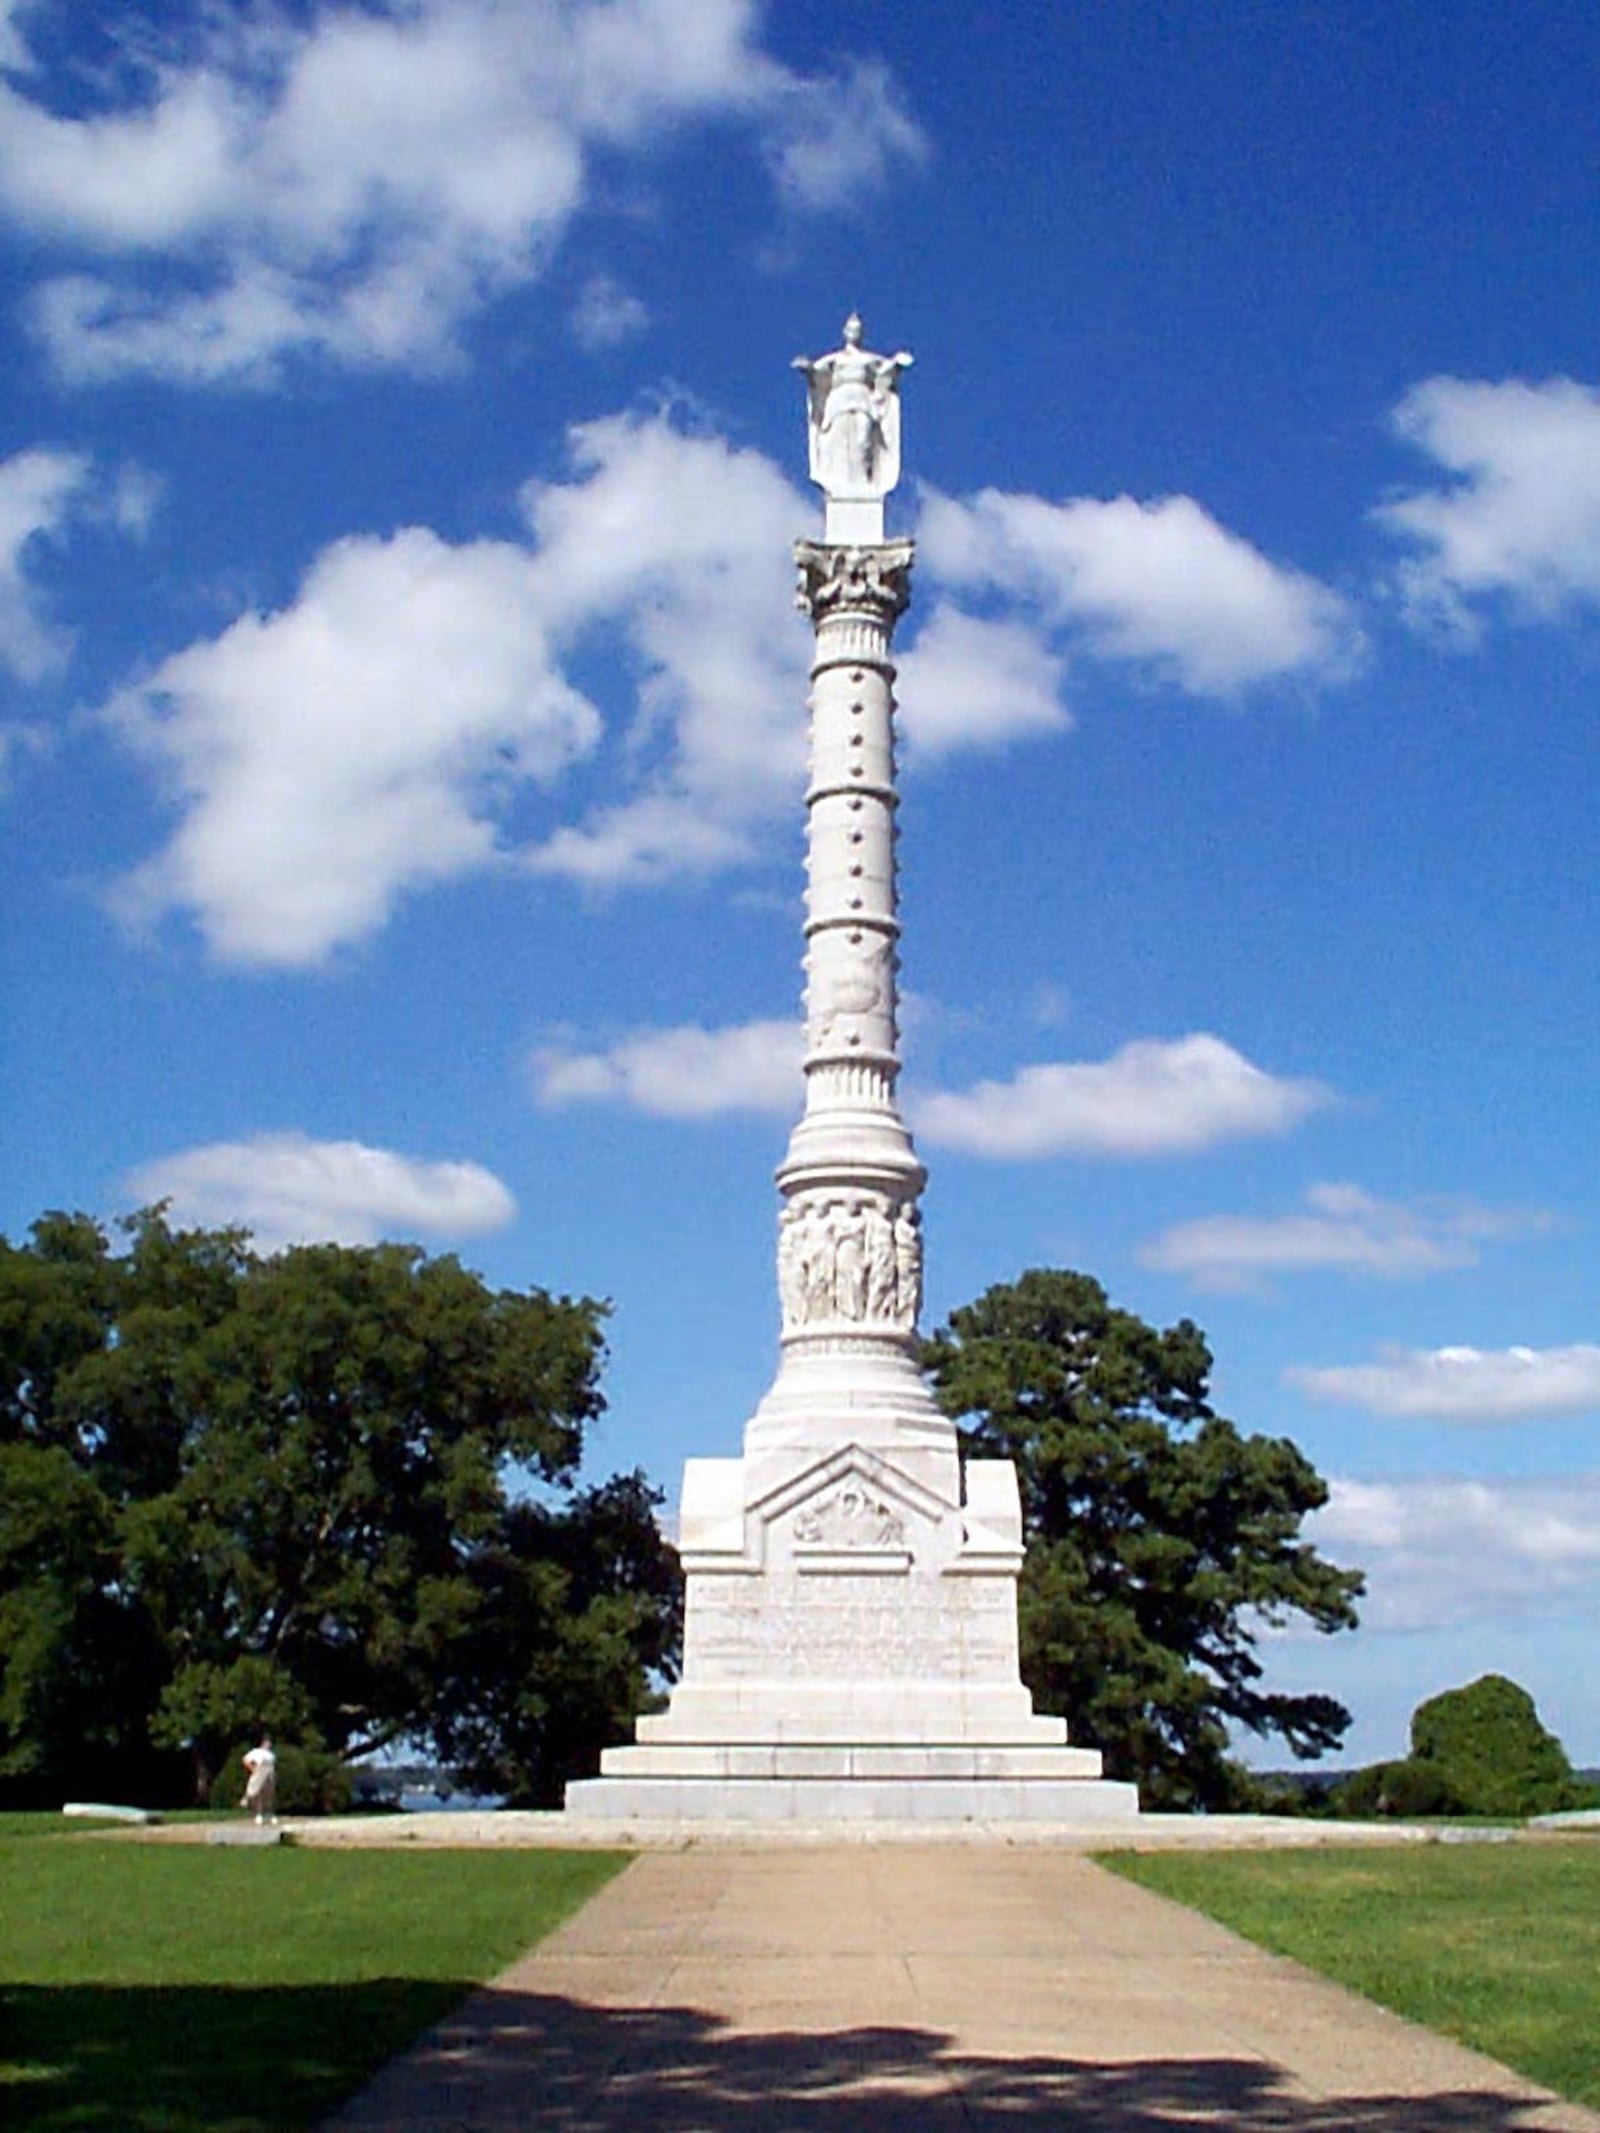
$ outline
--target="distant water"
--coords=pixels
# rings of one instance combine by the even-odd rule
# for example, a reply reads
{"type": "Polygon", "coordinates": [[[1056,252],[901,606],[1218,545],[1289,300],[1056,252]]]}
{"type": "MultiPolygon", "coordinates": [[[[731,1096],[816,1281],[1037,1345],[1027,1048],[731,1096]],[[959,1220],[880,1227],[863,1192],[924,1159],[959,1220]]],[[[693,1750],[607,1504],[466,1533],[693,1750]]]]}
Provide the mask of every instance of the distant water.
{"type": "Polygon", "coordinates": [[[399,1802],[402,1811],[407,1813],[440,1812],[476,1812],[497,1810],[505,1805],[505,1797],[456,1792],[444,1796],[428,1790],[407,1788],[400,1793],[399,1802]]]}

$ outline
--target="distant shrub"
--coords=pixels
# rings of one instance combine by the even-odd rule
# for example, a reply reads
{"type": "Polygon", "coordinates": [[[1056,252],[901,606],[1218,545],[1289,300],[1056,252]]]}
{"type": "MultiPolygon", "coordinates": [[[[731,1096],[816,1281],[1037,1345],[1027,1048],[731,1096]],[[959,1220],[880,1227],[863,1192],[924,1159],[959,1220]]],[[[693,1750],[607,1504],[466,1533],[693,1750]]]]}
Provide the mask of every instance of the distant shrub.
{"type": "Polygon", "coordinates": [[[1332,1794],[1333,1811],[1345,1817],[1466,1815],[1521,1817],[1587,1805],[1590,1788],[1575,1776],[1561,1743],[1545,1729],[1527,1692],[1501,1675],[1487,1675],[1472,1683],[1427,1700],[1415,1710],[1411,1728],[1412,1753],[1403,1760],[1374,1765],[1351,1774],[1332,1794]]]}
{"type": "Polygon", "coordinates": [[[1463,1802],[1461,1812],[1519,1816],[1564,1810],[1578,1804],[1582,1790],[1560,1741],[1540,1723],[1532,1696],[1504,1676],[1489,1674],[1460,1689],[1446,1692],[1420,1705],[1412,1718],[1412,1762],[1438,1772],[1463,1802]]]}
{"type": "MultiPolygon", "coordinates": [[[[352,1802],[352,1784],[349,1769],[337,1756],[323,1749],[283,1744],[275,1746],[277,1765],[276,1810],[280,1815],[304,1816],[346,1812],[352,1802]]],[[[232,1754],[213,1783],[209,1796],[212,1808],[237,1809],[242,1801],[246,1780],[242,1748],[232,1754]]]]}
{"type": "Polygon", "coordinates": [[[1390,1762],[1361,1768],[1336,1783],[1330,1794],[1330,1806],[1335,1815],[1355,1819],[1369,1819],[1383,1812],[1384,1781],[1388,1773],[1397,1766],[1390,1762]]]}

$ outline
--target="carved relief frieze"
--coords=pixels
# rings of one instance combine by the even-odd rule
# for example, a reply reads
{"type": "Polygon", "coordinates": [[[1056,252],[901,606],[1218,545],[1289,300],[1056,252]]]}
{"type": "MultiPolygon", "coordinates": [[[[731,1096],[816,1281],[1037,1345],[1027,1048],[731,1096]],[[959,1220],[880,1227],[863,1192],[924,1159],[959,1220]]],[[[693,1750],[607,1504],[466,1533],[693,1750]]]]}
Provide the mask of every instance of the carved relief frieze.
{"type": "Polygon", "coordinates": [[[916,1208],[868,1195],[799,1197],[784,1209],[779,1224],[778,1275],[785,1330],[823,1323],[884,1324],[905,1332],[914,1329],[920,1309],[922,1265],[920,1223],[916,1208]]]}
{"type": "Polygon", "coordinates": [[[859,1481],[851,1480],[828,1496],[806,1506],[794,1521],[793,1533],[797,1545],[832,1550],[904,1548],[906,1540],[905,1518],[887,1501],[865,1488],[859,1481]]]}

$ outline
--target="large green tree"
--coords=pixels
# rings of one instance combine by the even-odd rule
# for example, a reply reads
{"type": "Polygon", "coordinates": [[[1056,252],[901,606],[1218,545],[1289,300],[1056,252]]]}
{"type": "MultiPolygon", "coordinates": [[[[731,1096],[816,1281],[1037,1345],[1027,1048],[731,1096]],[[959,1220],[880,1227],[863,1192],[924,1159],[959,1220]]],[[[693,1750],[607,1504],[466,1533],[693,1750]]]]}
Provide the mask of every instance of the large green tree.
{"type": "Polygon", "coordinates": [[[1301,1535],[1302,1519],[1326,1501],[1326,1485],[1291,1441],[1242,1433],[1209,1404],[1210,1350],[1190,1320],[1161,1331],[1110,1303],[1101,1284],[1081,1273],[1037,1269],[961,1308],[925,1347],[925,1362],[969,1456],[1009,1458],[1018,1469],[1027,1551],[1019,1593],[1023,1673],[1041,1708],[1067,1716],[1076,1742],[1103,1750],[1109,1774],[1138,1782],[1146,1804],[1220,1808],[1244,1803],[1249,1781],[1228,1755],[1230,1726],[1280,1737],[1297,1757],[1315,1756],[1339,1744],[1350,1715],[1330,1696],[1268,1692],[1256,1646],[1260,1626],[1302,1617],[1323,1632],[1354,1626],[1361,1576],[1327,1563],[1301,1535]]]}
{"type": "Polygon", "coordinates": [[[349,1759],[399,1741],[443,1752],[468,1739],[478,1765],[520,1796],[545,1798],[598,1743],[575,1715],[597,1705],[620,1732],[676,1653],[677,1568],[652,1519],[653,1496],[639,1475],[577,1491],[585,1425],[601,1412],[602,1307],[590,1301],[492,1289],[456,1261],[403,1246],[314,1246],[258,1257],[240,1231],[175,1230],[158,1209],[129,1219],[120,1248],[87,1217],[45,1216],[22,1246],[0,1241],[0,1781],[15,1793],[171,1787],[178,1755],[201,1790],[231,1744],[261,1723],[349,1759]],[[519,1666],[542,1665],[548,1722],[516,1727],[519,1666]],[[626,1512],[627,1547],[607,1545],[626,1512]]]}

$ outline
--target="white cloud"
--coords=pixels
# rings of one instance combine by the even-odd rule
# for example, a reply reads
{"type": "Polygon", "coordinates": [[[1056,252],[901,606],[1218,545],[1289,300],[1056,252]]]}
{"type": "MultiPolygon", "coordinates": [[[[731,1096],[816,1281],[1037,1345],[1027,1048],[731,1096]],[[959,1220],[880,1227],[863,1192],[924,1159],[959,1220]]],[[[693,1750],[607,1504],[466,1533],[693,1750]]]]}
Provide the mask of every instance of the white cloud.
{"type": "Polygon", "coordinates": [[[1453,1477],[1375,1482],[1333,1479],[1328,1506],[1307,1521],[1306,1537],[1332,1558],[1367,1570],[1369,1588],[1362,1619],[1369,1628],[1412,1631],[1461,1626],[1478,1621],[1593,1608],[1600,1599],[1600,1474],[1552,1479],[1499,1478],[1487,1480],[1453,1477]]]}
{"type": "MultiPolygon", "coordinates": [[[[572,430],[570,478],[529,483],[521,494],[529,541],[448,544],[426,528],[342,540],[317,557],[291,602],[184,648],[123,690],[109,709],[117,729],[161,771],[179,818],[169,842],[121,886],[119,909],[135,923],[187,911],[219,960],[289,965],[314,963],[379,927],[407,888],[508,865],[597,887],[656,883],[749,860],[774,822],[800,819],[809,636],[792,602],[791,540],[813,507],[765,456],[688,429],[680,411],[601,418],[572,430]],[[514,800],[599,750],[592,801],[576,814],[554,800],[517,843],[505,833],[514,800]],[[579,666],[607,677],[609,722],[568,677],[579,666]]],[[[938,603],[904,663],[908,731],[929,754],[1064,728],[1060,661],[1030,622],[972,616],[938,603]]],[[[1212,1102],[1258,1117],[1271,1082],[1230,1053],[1212,1102]]],[[[1065,1099],[1052,1076],[1081,1093],[1088,1068],[1037,1070],[1028,1095],[1033,1108],[1065,1099]]],[[[1186,1085],[1197,1086],[1208,1060],[1203,1047],[1183,1061],[1186,1085]]]]}
{"type": "Polygon", "coordinates": [[[939,600],[906,651],[897,656],[900,722],[918,756],[931,756],[959,746],[997,746],[1021,737],[1064,730],[1072,721],[1061,700],[1064,665],[1029,624],[1016,620],[980,619],[939,600]]]}
{"type": "Polygon", "coordinates": [[[89,461],[78,453],[41,447],[23,451],[0,463],[0,663],[26,682],[35,680],[64,663],[72,644],[68,634],[50,621],[43,595],[28,569],[40,542],[58,537],[73,514],[83,506],[90,480],[89,461]]]}
{"type": "Polygon", "coordinates": [[[988,1157],[1019,1161],[1060,1154],[1153,1157],[1199,1151],[1233,1139],[1283,1133],[1332,1098],[1318,1083],[1275,1078],[1214,1035],[1195,1033],[1179,1039],[1131,1041],[1105,1062],[1044,1064],[1023,1069],[1008,1082],[983,1081],[969,1091],[922,1094],[912,1108],[918,1135],[932,1144],[988,1157]]]}
{"type": "Polygon", "coordinates": [[[1522,612],[1547,620],[1572,607],[1600,605],[1600,392],[1564,377],[1533,384],[1518,379],[1496,383],[1437,376],[1411,389],[1394,413],[1397,432],[1429,456],[1447,477],[1440,485],[1404,494],[1378,508],[1378,521],[1421,551],[1399,568],[1401,590],[1414,619],[1437,622],[1470,637],[1480,624],[1474,605],[1500,596],[1522,612]]]}
{"type": "Polygon", "coordinates": [[[1296,1368],[1287,1373],[1288,1380],[1313,1397],[1365,1407],[1373,1412],[1398,1418],[1486,1424],[1511,1423],[1572,1414],[1600,1414],[1600,1346],[1580,1343],[1542,1350],[1522,1346],[1487,1351],[1464,1345],[1427,1350],[1387,1347],[1377,1363],[1349,1366],[1296,1368]]]}
{"type": "Polygon", "coordinates": [[[919,152],[920,138],[883,70],[861,65],[836,76],[800,76],[762,52],[751,0],[419,0],[407,4],[202,13],[186,48],[153,60],[129,50],[120,92],[86,115],[60,116],[23,81],[0,83],[0,204],[40,237],[94,264],[55,276],[39,290],[34,322],[63,373],[84,380],[143,370],[186,381],[274,381],[286,357],[310,352],[355,365],[434,365],[458,355],[460,330],[494,296],[538,278],[588,196],[595,155],[644,156],[682,125],[731,121],[754,132],[786,203],[809,210],[835,206],[846,188],[874,187],[919,152]]]}
{"type": "Polygon", "coordinates": [[[536,1051],[530,1062],[537,1101],[548,1108],[589,1101],[618,1104],[650,1115],[680,1118],[706,1118],[734,1111],[796,1113],[801,1102],[803,1037],[797,1022],[759,1021],[720,1029],[685,1026],[636,1032],[602,1049],[583,1050],[569,1042],[555,1042],[536,1051]]]}
{"type": "Polygon", "coordinates": [[[123,915],[142,922],[174,909],[192,910],[215,956],[245,963],[311,963],[380,925],[405,887],[478,870],[497,861],[497,815],[517,783],[548,781],[596,741],[598,714],[556,673],[531,590],[529,557],[514,545],[488,542],[454,548],[416,527],[384,540],[356,537],[330,546],[311,569],[293,605],[273,615],[243,615],[218,637],[174,654],[112,704],[110,714],[125,738],[163,771],[184,814],[169,844],[120,886],[123,915]]]}
{"type": "Polygon", "coordinates": [[[785,74],[769,76],[771,123],[767,153],[782,200],[801,213],[819,213],[855,207],[881,192],[901,164],[918,165],[927,158],[927,141],[907,110],[892,77],[879,62],[858,60],[848,63],[839,78],[820,81],[785,74]]]}
{"type": "Polygon", "coordinates": [[[1030,605],[1047,625],[1079,632],[1087,649],[1099,657],[1137,662],[1193,694],[1229,697],[1252,685],[1297,675],[1333,678],[1349,669],[1360,648],[1353,617],[1343,598],[1315,579],[1271,561],[1250,544],[1222,527],[1193,499],[1181,495],[1143,504],[1132,498],[1049,500],[988,489],[965,501],[923,490],[919,545],[929,569],[943,584],[979,595],[997,592],[1030,605]]]}
{"type": "Polygon", "coordinates": [[[407,887],[513,864],[594,884],[646,881],[718,868],[749,855],[753,830],[800,799],[807,635],[791,604],[788,547],[801,499],[764,457],[679,430],[664,416],[597,421],[573,433],[574,480],[530,485],[523,497],[534,545],[486,541],[453,547],[423,527],[336,542],[315,561],[291,604],[273,614],[244,614],[220,634],[173,654],[110,705],[113,725],[162,772],[181,818],[167,845],[120,886],[119,908],[134,923],[190,911],[218,959],[258,964],[311,964],[379,927],[407,887]],[[600,632],[638,681],[602,768],[611,798],[524,845],[508,845],[502,825],[518,792],[551,782],[601,740],[601,716],[563,672],[600,632]]]}
{"type": "Polygon", "coordinates": [[[669,420],[614,417],[578,428],[572,442],[579,479],[567,484],[529,484],[522,500],[538,549],[535,577],[540,607],[568,643],[601,620],[618,621],[642,675],[623,779],[626,795],[556,833],[528,857],[533,868],[590,882],[637,882],[714,869],[749,854],[751,830],[800,799],[808,638],[793,608],[790,552],[795,528],[809,513],[801,496],[768,459],[708,436],[685,436],[669,420]]]}
{"type": "Polygon", "coordinates": [[[642,301],[607,274],[599,273],[587,279],[574,305],[571,322],[573,333],[581,347],[592,350],[610,349],[639,336],[649,325],[649,313],[642,301]]]}
{"type": "Polygon", "coordinates": [[[515,1201],[500,1180],[479,1164],[461,1161],[428,1161],[351,1141],[318,1141],[300,1133],[281,1133],[207,1145],[152,1159],[128,1175],[124,1188],[143,1203],[170,1199],[175,1219],[203,1226],[240,1225],[250,1228],[259,1249],[271,1252],[293,1243],[327,1241],[364,1245],[384,1238],[463,1237],[503,1228],[516,1216],[515,1201]]]}
{"type": "Polygon", "coordinates": [[[1351,1183],[1327,1183],[1308,1189],[1305,1211],[1274,1217],[1215,1215],[1175,1225],[1149,1242],[1139,1254],[1145,1265],[1187,1275],[1213,1287],[1243,1287],[1260,1275],[1329,1269],[1382,1278],[1406,1278],[1478,1264],[1483,1240],[1548,1228],[1550,1218],[1534,1211],[1494,1211],[1462,1201],[1424,1199],[1408,1203],[1384,1202],[1351,1183]]]}

